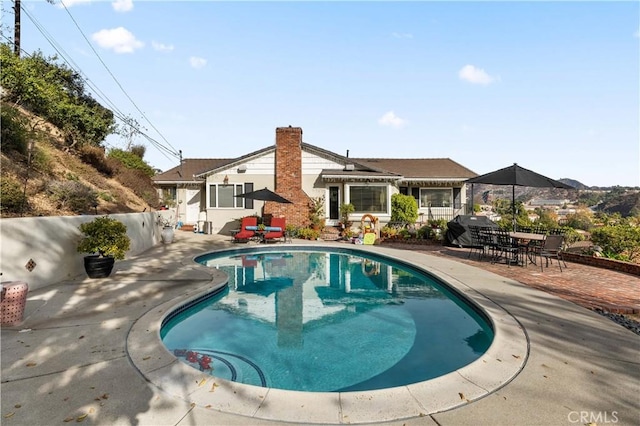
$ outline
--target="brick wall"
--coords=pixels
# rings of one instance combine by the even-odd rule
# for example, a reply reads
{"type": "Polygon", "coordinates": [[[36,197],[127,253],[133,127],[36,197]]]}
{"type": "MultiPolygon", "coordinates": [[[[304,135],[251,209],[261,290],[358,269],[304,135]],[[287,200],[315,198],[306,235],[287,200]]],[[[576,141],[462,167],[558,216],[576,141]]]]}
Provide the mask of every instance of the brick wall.
{"type": "Polygon", "coordinates": [[[563,258],[568,261],[593,266],[608,269],[640,276],[640,264],[628,262],[618,261],[617,260],[573,253],[567,253],[563,253],[563,258]]]}
{"type": "Polygon", "coordinates": [[[309,225],[309,209],[311,198],[302,190],[302,128],[289,126],[276,128],[275,175],[275,192],[292,202],[292,204],[284,204],[272,202],[266,202],[264,208],[264,214],[276,217],[283,217],[287,218],[287,223],[302,227],[309,225]]]}

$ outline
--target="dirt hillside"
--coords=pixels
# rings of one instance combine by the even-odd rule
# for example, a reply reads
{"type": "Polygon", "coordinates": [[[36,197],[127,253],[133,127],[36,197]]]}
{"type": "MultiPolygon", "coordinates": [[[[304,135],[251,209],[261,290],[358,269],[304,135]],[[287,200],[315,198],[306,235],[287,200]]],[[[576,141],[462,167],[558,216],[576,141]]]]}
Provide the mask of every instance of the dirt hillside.
{"type": "Polygon", "coordinates": [[[4,148],[4,142],[0,160],[0,179],[24,190],[26,183],[26,192],[28,203],[22,212],[7,212],[2,208],[2,217],[31,216],[52,216],[86,214],[101,214],[149,211],[151,207],[131,190],[112,178],[106,177],[91,166],[82,162],[80,158],[65,150],[60,131],[50,124],[24,111],[20,111],[28,118],[32,130],[28,139],[35,142],[30,161],[28,156],[4,148]],[[97,207],[89,206],[82,212],[74,211],[64,202],[52,194],[52,189],[57,185],[70,182],[77,182],[90,188],[98,194],[97,207]]]}

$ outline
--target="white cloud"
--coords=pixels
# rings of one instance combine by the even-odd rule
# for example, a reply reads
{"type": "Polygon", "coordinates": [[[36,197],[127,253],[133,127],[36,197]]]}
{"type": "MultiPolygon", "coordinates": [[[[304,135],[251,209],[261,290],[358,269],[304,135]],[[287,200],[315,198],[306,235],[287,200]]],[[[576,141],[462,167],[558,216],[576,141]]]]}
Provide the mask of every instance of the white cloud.
{"type": "Polygon", "coordinates": [[[134,35],[123,27],[119,27],[114,29],[105,29],[93,34],[92,38],[100,47],[113,50],[117,53],[133,53],[135,50],[143,47],[144,43],[136,39],[134,35]]]}
{"type": "Polygon", "coordinates": [[[487,85],[497,80],[496,78],[489,75],[483,69],[477,68],[472,65],[465,65],[458,73],[460,79],[468,82],[474,84],[478,84],[487,85]]]}
{"type": "Polygon", "coordinates": [[[393,32],[392,35],[395,38],[408,39],[412,39],[413,37],[413,35],[409,33],[401,33],[393,32]]]}
{"type": "Polygon", "coordinates": [[[640,38],[640,29],[639,29],[634,33],[634,37],[639,38],[640,38]]]}
{"type": "Polygon", "coordinates": [[[133,0],[114,0],[111,4],[114,10],[118,12],[127,12],[132,10],[134,6],[133,4],[133,0]]]}
{"type": "Polygon", "coordinates": [[[63,7],[69,8],[74,6],[74,5],[91,3],[93,1],[91,0],[62,0],[54,5],[59,8],[65,8],[63,7]]]}
{"type": "Polygon", "coordinates": [[[172,51],[174,50],[174,46],[170,44],[169,45],[154,41],[151,42],[152,46],[154,50],[159,51],[167,52],[172,51]]]}
{"type": "Polygon", "coordinates": [[[408,122],[408,121],[397,116],[393,111],[389,111],[382,116],[378,121],[379,124],[383,126],[388,126],[398,128],[405,126],[408,122]]]}
{"type": "Polygon", "coordinates": [[[207,60],[203,58],[193,56],[189,58],[189,62],[191,66],[192,67],[196,69],[200,69],[206,66],[207,62],[207,60]]]}

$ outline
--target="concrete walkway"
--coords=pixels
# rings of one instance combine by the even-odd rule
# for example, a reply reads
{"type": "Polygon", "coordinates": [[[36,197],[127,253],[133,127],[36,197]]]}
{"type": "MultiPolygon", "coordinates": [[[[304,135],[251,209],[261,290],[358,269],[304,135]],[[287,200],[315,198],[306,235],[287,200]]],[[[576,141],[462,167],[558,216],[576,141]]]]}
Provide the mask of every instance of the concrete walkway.
{"type": "MultiPolygon", "coordinates": [[[[308,405],[309,419],[300,419],[293,423],[334,423],[313,421],[313,413],[319,410],[312,397],[283,401],[281,418],[271,410],[271,418],[234,414],[232,410],[191,400],[188,392],[176,397],[137,369],[131,357],[140,357],[140,347],[134,355],[126,343],[132,329],[161,306],[204,291],[223,278],[218,272],[193,263],[191,259],[198,254],[232,245],[227,238],[178,232],[174,244],[155,247],[141,255],[117,263],[115,273],[107,279],[93,280],[79,277],[29,293],[24,322],[16,327],[3,327],[1,337],[2,376],[1,425],[47,425],[81,421],[87,424],[114,425],[265,425],[284,424],[288,405],[308,405]]],[[[455,259],[412,251],[410,258],[501,307],[521,324],[528,339],[530,353],[497,362],[525,364],[513,379],[476,399],[470,394],[459,395],[458,389],[449,389],[462,400],[462,405],[446,411],[430,410],[428,401],[416,401],[425,406],[424,413],[402,412],[393,399],[380,400],[371,411],[394,411],[396,420],[374,423],[398,425],[485,425],[640,424],[640,337],[611,321],[576,304],[553,295],[455,259]]],[[[404,250],[374,246],[379,250],[405,258],[409,256],[404,250]]],[[[611,272],[626,282],[638,282],[637,277],[611,272]]],[[[338,398],[336,410],[347,410],[349,401],[338,398]]],[[[337,422],[350,423],[355,421],[343,416],[337,422]]],[[[552,286],[553,275],[549,274],[545,285],[552,286]]],[[[490,383],[490,377],[483,377],[477,383],[490,383]]],[[[148,356],[151,362],[155,354],[151,351],[148,356]]]]}

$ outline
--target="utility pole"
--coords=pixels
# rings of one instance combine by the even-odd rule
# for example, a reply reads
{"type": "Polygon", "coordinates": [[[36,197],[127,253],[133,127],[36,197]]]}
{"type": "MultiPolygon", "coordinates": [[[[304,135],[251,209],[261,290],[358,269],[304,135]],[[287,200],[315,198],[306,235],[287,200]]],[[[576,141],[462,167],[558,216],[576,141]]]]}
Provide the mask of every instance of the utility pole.
{"type": "Polygon", "coordinates": [[[20,55],[20,8],[21,10],[20,4],[20,0],[14,0],[14,14],[15,18],[14,25],[14,54],[19,57],[20,55]]]}

